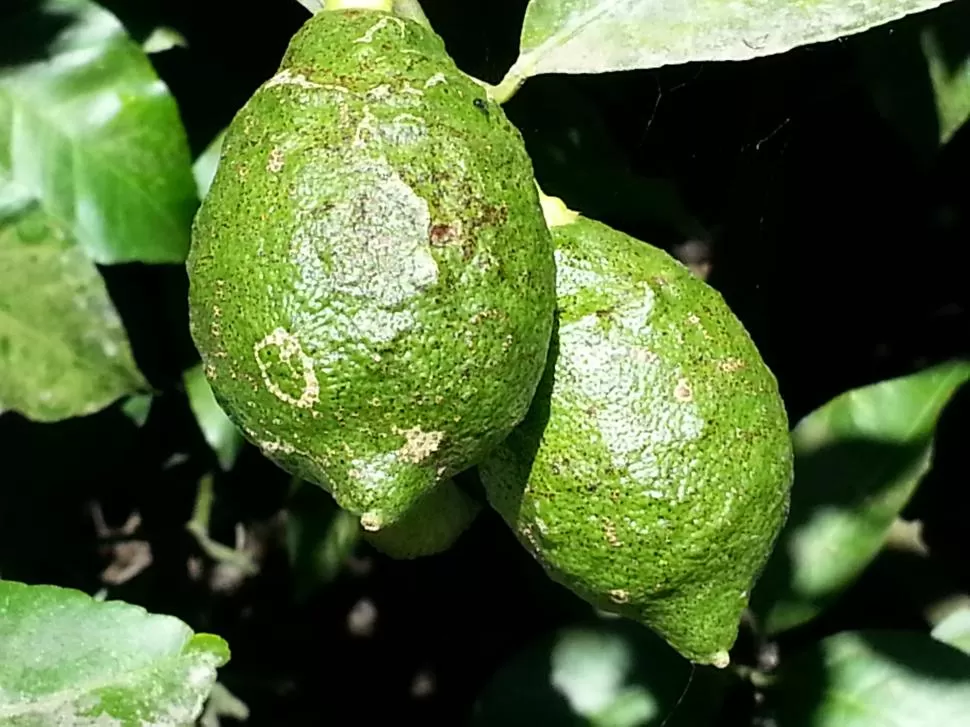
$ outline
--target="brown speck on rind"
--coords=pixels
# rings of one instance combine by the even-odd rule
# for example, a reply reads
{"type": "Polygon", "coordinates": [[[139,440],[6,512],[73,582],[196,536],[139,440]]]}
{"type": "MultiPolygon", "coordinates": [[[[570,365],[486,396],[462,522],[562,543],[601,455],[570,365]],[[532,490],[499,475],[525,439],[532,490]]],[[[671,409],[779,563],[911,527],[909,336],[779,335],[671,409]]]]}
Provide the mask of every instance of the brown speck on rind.
{"type": "Polygon", "coordinates": [[[745,364],[742,360],[734,358],[728,358],[718,363],[718,368],[722,371],[729,373],[733,373],[742,369],[745,368],[745,364]]]}
{"type": "Polygon", "coordinates": [[[624,604],[628,602],[630,598],[629,592],[623,589],[614,589],[609,591],[609,598],[615,603],[620,604],[624,604]]]}
{"type": "Polygon", "coordinates": [[[683,402],[688,402],[692,401],[692,390],[687,379],[682,378],[678,382],[674,391],[674,395],[677,400],[683,402]]]}
{"type": "Polygon", "coordinates": [[[443,224],[436,224],[431,227],[429,235],[429,241],[432,246],[437,247],[443,247],[453,242],[456,236],[456,231],[452,226],[443,224]]]}

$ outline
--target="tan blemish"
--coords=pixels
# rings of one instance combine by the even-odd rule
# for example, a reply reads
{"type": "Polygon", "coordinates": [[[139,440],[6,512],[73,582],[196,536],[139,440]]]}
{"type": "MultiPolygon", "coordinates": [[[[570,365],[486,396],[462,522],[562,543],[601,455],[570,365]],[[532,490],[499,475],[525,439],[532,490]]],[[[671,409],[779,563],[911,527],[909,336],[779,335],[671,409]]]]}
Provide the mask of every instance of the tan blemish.
{"type": "Polygon", "coordinates": [[[700,323],[700,319],[697,315],[692,313],[687,318],[687,322],[694,325],[698,325],[700,323]]]}
{"type": "Polygon", "coordinates": [[[293,74],[289,69],[285,69],[268,80],[264,87],[267,88],[284,85],[294,86],[305,89],[319,89],[324,87],[322,85],[311,81],[302,74],[293,74]]]}
{"type": "Polygon", "coordinates": [[[368,532],[375,532],[381,529],[383,522],[383,518],[378,514],[374,512],[368,512],[361,515],[360,520],[361,527],[368,532]]]}
{"type": "Polygon", "coordinates": [[[539,545],[534,535],[530,526],[524,526],[521,530],[522,535],[532,547],[535,552],[539,552],[540,550],[539,545]]]}
{"type": "Polygon", "coordinates": [[[282,151],[278,148],[274,147],[270,152],[267,165],[267,171],[274,173],[280,172],[284,166],[284,157],[282,151]]]}
{"type": "Polygon", "coordinates": [[[629,592],[623,589],[614,589],[609,591],[609,596],[612,601],[618,604],[624,604],[629,602],[630,596],[629,592]]]}
{"type": "Polygon", "coordinates": [[[292,334],[281,328],[277,328],[254,346],[253,353],[267,389],[282,401],[300,408],[311,408],[319,399],[320,387],[313,365],[313,361],[303,350],[298,339],[292,334]],[[289,364],[294,357],[298,359],[302,372],[304,387],[300,397],[296,398],[283,391],[270,377],[266,365],[260,357],[260,353],[267,347],[273,345],[278,346],[280,360],[285,364],[289,364]]]}
{"type": "Polygon", "coordinates": [[[437,85],[442,84],[447,82],[445,74],[442,72],[438,72],[428,78],[424,85],[425,88],[431,88],[437,85]]]}
{"type": "Polygon", "coordinates": [[[207,378],[212,379],[216,378],[216,370],[213,364],[209,363],[205,365],[205,374],[207,378]]]}
{"type": "Polygon", "coordinates": [[[635,361],[642,364],[656,364],[659,360],[659,355],[648,349],[640,347],[635,347],[632,351],[632,356],[635,361]]]}
{"type": "Polygon", "coordinates": [[[267,453],[272,454],[272,453],[281,452],[285,454],[291,454],[295,452],[295,450],[291,445],[278,441],[273,442],[263,441],[259,443],[260,448],[267,453]]]}
{"type": "Polygon", "coordinates": [[[678,381],[674,391],[674,395],[677,400],[683,402],[688,402],[692,401],[692,390],[687,379],[683,378],[678,381]]]}
{"type": "Polygon", "coordinates": [[[437,431],[433,432],[424,432],[419,426],[407,430],[393,429],[394,433],[405,437],[406,442],[397,452],[398,458],[408,463],[418,464],[432,454],[437,451],[444,436],[444,432],[437,431]]]}
{"type": "Polygon", "coordinates": [[[500,312],[496,309],[487,309],[474,314],[469,320],[470,325],[477,325],[482,321],[489,318],[496,318],[500,317],[500,312]]]}
{"type": "Polygon", "coordinates": [[[605,538],[612,548],[618,547],[622,546],[622,542],[617,537],[614,524],[610,520],[605,520],[603,530],[605,538]]]}
{"type": "Polygon", "coordinates": [[[719,370],[729,373],[733,373],[742,369],[745,368],[745,364],[742,360],[734,358],[728,358],[718,363],[719,370]]]}

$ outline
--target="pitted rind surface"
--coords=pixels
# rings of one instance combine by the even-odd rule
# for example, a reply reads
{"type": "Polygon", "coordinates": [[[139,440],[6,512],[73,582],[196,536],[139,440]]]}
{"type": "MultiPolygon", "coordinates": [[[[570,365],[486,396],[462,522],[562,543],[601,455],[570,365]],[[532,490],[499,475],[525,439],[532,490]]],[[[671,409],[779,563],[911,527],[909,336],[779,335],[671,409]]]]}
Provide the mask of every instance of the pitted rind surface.
{"type": "Polygon", "coordinates": [[[555,268],[551,239],[544,223],[530,161],[519,134],[484,90],[457,70],[439,37],[419,24],[377,12],[333,11],[313,16],[293,38],[277,73],[257,90],[231,123],[213,184],[196,217],[189,259],[191,329],[217,400],[251,440],[284,469],[330,490],[343,507],[383,527],[392,524],[423,492],[476,462],[523,418],[544,368],[555,302],[555,268]]]}
{"type": "Polygon", "coordinates": [[[559,317],[546,372],[528,417],[478,469],[490,501],[553,578],[600,607],[640,620],[655,629],[685,656],[700,663],[722,663],[734,641],[747,597],[786,517],[793,470],[787,418],[775,381],[743,327],[719,295],[666,253],[581,216],[576,222],[553,228],[558,268],[559,317]]]}

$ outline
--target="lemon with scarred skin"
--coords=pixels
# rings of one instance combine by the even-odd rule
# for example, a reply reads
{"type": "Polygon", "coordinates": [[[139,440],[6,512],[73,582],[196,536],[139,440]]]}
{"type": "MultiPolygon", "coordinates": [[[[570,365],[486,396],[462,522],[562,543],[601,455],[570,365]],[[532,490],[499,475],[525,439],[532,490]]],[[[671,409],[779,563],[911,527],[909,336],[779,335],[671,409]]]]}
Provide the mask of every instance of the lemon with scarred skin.
{"type": "Polygon", "coordinates": [[[215,177],[195,219],[188,263],[191,331],[216,399],[252,443],[284,469],[325,488],[371,532],[394,523],[419,499],[452,476],[481,460],[526,414],[546,360],[555,304],[555,262],[528,155],[519,133],[481,86],[458,69],[439,36],[423,25],[378,9],[333,9],[314,14],[294,35],[276,74],[261,85],[230,123],[215,177]]]}
{"type": "Polygon", "coordinates": [[[775,379],[743,326],[718,292],[665,252],[567,209],[558,199],[547,198],[546,207],[556,247],[558,274],[558,315],[547,370],[526,420],[478,468],[490,502],[551,577],[599,608],[635,619],[653,628],[688,660],[726,667],[748,597],[787,516],[793,467],[786,412],[775,379]]]}

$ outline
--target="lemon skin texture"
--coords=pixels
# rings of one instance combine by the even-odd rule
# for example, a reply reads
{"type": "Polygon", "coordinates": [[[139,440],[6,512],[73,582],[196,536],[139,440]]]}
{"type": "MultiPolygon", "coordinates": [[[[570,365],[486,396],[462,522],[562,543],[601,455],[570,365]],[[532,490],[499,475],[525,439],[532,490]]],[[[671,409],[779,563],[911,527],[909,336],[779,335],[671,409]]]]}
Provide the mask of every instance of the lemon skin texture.
{"type": "Polygon", "coordinates": [[[437,34],[417,23],[378,11],[338,10],[313,15],[292,38],[276,75],[263,83],[230,123],[214,181],[196,216],[188,263],[191,331],[216,399],[252,442],[283,469],[325,488],[371,532],[393,523],[426,492],[483,458],[526,414],[545,364],[555,307],[555,267],[551,238],[543,218],[530,160],[518,131],[480,85],[459,71],[437,34]]]}
{"type": "Polygon", "coordinates": [[[685,657],[697,663],[726,666],[750,592],[787,516],[793,468],[786,413],[775,380],[746,331],[719,294],[665,252],[580,215],[571,223],[552,227],[558,270],[558,315],[546,372],[526,420],[477,468],[490,502],[551,577],[597,607],[647,624],[685,657]]]}

